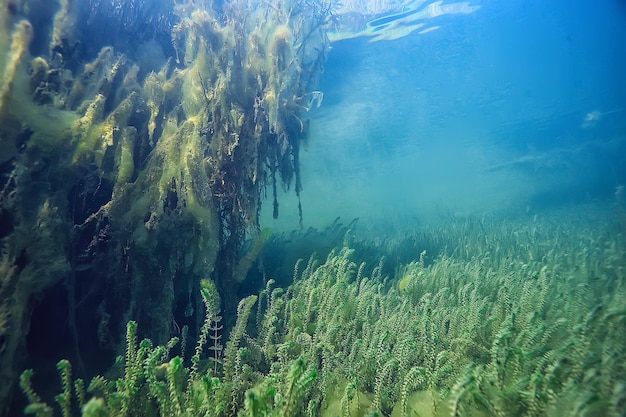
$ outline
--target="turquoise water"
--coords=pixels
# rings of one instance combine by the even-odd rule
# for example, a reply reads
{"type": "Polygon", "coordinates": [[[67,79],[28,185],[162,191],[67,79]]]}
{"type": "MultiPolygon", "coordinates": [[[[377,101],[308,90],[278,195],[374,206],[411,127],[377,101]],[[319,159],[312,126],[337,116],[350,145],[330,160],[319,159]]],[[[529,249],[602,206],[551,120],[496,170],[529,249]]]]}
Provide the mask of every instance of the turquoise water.
{"type": "MultiPolygon", "coordinates": [[[[334,43],[319,87],[324,93],[324,105],[312,113],[312,134],[302,158],[305,217],[312,225],[321,225],[336,217],[401,215],[418,212],[420,216],[454,213],[471,214],[536,213],[560,204],[612,199],[617,188],[624,182],[626,112],[625,95],[626,43],[625,6],[617,1],[583,2],[509,2],[487,1],[470,3],[481,7],[472,13],[441,16],[433,20],[441,28],[423,35],[413,34],[394,41],[369,42],[367,37],[334,43]]],[[[290,218],[285,227],[294,227],[290,218]]]]}

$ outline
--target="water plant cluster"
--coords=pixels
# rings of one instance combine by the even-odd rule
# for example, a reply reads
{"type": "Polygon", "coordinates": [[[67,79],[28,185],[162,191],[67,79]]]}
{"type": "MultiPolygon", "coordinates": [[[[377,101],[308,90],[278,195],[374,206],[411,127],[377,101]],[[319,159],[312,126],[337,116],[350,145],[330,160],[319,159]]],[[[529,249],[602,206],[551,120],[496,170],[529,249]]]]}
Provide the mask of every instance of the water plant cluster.
{"type": "MultiPolygon", "coordinates": [[[[236,313],[238,288],[263,241],[258,220],[262,197],[269,194],[278,217],[277,187],[300,189],[299,166],[300,143],[307,135],[306,111],[321,103],[322,94],[314,88],[329,46],[323,25],[331,12],[327,1],[303,0],[271,3],[248,0],[216,1],[57,1],[0,0],[0,289],[0,380],[14,381],[26,357],[26,335],[33,332],[32,313],[47,300],[66,316],[52,324],[60,332],[70,329],[74,364],[82,369],[89,365],[81,356],[95,345],[113,350],[123,339],[125,323],[132,318],[139,322],[139,333],[165,344],[174,328],[187,323],[196,337],[203,320],[199,283],[203,277],[214,280],[223,294],[223,307],[229,321],[236,313]],[[244,250],[245,240],[259,236],[260,241],[251,253],[244,250]]],[[[0,384],[0,415],[7,411],[13,383],[0,384]]]]}
{"type": "MultiPolygon", "coordinates": [[[[349,239],[324,259],[311,258],[296,264],[291,285],[278,289],[270,279],[263,290],[240,301],[236,323],[222,349],[218,296],[211,281],[204,281],[201,290],[207,313],[198,344],[193,352],[177,337],[158,347],[148,340],[137,343],[136,322],[128,323],[126,354],[118,359],[117,376],[108,379],[98,375],[87,385],[80,379],[72,381],[68,362],[59,362],[63,391],[55,398],[64,417],[81,413],[85,416],[127,415],[200,416],[486,416],[623,416],[626,412],[626,250],[623,223],[616,219],[601,221],[570,213],[524,220],[452,219],[442,228],[433,226],[428,230],[447,246],[440,254],[416,253],[414,262],[395,266],[395,274],[383,275],[384,258],[372,265],[361,262],[349,239]]],[[[41,415],[52,415],[52,407],[43,403],[32,388],[30,369],[22,375],[21,386],[31,402],[26,411],[41,415]]]]}

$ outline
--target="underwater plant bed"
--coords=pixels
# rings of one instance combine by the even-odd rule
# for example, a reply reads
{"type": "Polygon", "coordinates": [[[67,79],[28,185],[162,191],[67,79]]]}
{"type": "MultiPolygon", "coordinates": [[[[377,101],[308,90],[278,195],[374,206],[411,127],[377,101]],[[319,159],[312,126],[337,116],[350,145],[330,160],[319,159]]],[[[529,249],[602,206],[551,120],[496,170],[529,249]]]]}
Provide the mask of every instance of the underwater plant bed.
{"type": "MultiPolygon", "coordinates": [[[[245,416],[414,416],[622,416],[625,410],[626,308],[624,227],[617,219],[592,223],[575,214],[565,224],[560,216],[522,220],[451,219],[447,228],[430,228],[448,243],[447,249],[426,265],[426,254],[416,254],[415,262],[396,266],[395,276],[382,276],[382,261],[365,277],[366,263],[356,263],[359,254],[349,247],[338,248],[324,260],[298,261],[291,286],[274,289],[271,279],[260,293],[240,300],[237,321],[221,354],[219,298],[212,283],[204,280],[201,291],[208,314],[194,354],[175,337],[165,346],[155,346],[148,340],[137,343],[135,322],[128,324],[126,355],[117,362],[117,378],[95,377],[86,389],[83,380],[72,381],[68,362],[59,362],[64,389],[56,399],[64,415],[82,415],[245,416]]],[[[49,416],[53,408],[43,404],[28,383],[33,371],[24,372],[21,384],[31,403],[27,411],[49,416]]]]}

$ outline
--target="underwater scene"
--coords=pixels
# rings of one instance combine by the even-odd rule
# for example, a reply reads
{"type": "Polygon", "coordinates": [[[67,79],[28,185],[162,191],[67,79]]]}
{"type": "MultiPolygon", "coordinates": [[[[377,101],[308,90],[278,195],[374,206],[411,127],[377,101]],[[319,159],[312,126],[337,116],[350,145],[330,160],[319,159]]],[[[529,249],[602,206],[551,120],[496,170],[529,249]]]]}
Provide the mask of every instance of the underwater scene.
{"type": "Polygon", "coordinates": [[[626,2],[611,0],[0,0],[0,416],[32,416],[381,417],[626,417],[626,2]]]}

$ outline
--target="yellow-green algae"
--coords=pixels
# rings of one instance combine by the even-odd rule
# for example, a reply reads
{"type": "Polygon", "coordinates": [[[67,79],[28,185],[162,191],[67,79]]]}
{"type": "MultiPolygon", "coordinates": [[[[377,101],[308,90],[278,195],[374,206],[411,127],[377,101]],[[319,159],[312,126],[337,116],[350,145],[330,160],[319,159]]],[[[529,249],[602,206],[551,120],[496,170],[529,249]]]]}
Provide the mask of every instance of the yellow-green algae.
{"type": "MultiPolygon", "coordinates": [[[[202,278],[212,278],[223,293],[224,310],[232,317],[237,307],[236,292],[259,248],[244,254],[244,242],[260,233],[258,221],[262,191],[282,180],[287,187],[295,181],[296,194],[300,192],[298,160],[299,143],[306,135],[303,107],[321,69],[328,45],[323,25],[331,10],[321,1],[290,1],[273,4],[250,1],[172,3],[163,24],[156,15],[143,22],[111,21],[111,40],[94,38],[92,46],[85,37],[100,18],[117,18],[127,11],[151,11],[149,3],[137,1],[111,8],[107,2],[61,0],[54,2],[0,0],[0,160],[2,176],[0,214],[7,224],[0,239],[0,336],[0,379],[14,382],[35,297],[45,289],[63,282],[68,293],[68,324],[74,338],[76,358],[80,358],[76,315],[76,277],[89,270],[89,279],[104,285],[97,298],[99,320],[98,335],[101,343],[114,343],[109,335],[120,335],[120,324],[132,318],[140,321],[140,331],[159,343],[167,341],[177,326],[176,306],[187,301],[200,311],[202,302],[196,291],[202,278]],[[115,28],[139,35],[147,28],[128,26],[157,23],[160,36],[169,36],[169,42],[145,41],[134,51],[118,41],[115,28]],[[144,47],[163,60],[145,60],[144,47]],[[101,45],[99,52],[89,51],[95,45],[101,45]]],[[[4,412],[12,383],[2,383],[0,402],[4,412]]],[[[198,332],[202,321],[197,319],[194,330],[198,332]]]]}

